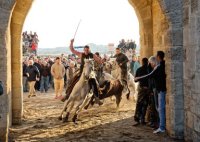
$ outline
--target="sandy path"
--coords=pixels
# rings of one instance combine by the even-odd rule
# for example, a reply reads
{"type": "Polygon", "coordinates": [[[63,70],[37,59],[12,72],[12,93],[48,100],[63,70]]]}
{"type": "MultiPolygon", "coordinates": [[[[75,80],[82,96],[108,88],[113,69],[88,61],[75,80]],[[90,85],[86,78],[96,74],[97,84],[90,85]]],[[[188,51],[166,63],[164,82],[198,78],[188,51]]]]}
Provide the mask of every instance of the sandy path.
{"type": "Polygon", "coordinates": [[[53,93],[49,93],[47,94],[41,94],[36,97],[31,98],[27,98],[27,94],[24,94],[24,117],[23,124],[19,126],[13,126],[10,129],[10,141],[16,141],[14,142],[24,141],[22,142],[28,141],[37,142],[35,141],[46,142],[58,142],[71,141],[75,142],[77,141],[84,142],[88,141],[109,142],[115,141],[116,142],[135,142],[133,141],[142,142],[151,142],[160,141],[165,142],[172,141],[166,134],[154,135],[151,128],[144,126],[134,127],[132,126],[133,122],[134,104],[132,100],[128,101],[124,98],[121,103],[120,108],[117,112],[115,102],[108,99],[104,101],[104,105],[91,107],[87,110],[83,110],[80,114],[78,122],[78,125],[74,124],[71,120],[67,123],[63,123],[56,118],[58,117],[63,104],[61,101],[53,99],[53,93]]]}

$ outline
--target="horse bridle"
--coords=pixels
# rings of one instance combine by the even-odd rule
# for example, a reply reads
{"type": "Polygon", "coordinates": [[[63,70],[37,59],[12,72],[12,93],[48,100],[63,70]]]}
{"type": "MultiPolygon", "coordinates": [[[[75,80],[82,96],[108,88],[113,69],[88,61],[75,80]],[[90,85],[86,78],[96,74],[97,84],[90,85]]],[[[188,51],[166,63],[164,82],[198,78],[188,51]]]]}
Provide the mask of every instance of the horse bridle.
{"type": "MultiPolygon", "coordinates": [[[[93,65],[92,66],[91,68],[92,68],[90,72],[89,77],[85,78],[85,82],[89,81],[90,78],[92,78],[91,75],[92,71],[93,73],[95,68],[94,67],[94,62],[90,63],[92,62],[89,63],[93,65]]],[[[92,61],[94,60],[89,60],[92,61]]]]}

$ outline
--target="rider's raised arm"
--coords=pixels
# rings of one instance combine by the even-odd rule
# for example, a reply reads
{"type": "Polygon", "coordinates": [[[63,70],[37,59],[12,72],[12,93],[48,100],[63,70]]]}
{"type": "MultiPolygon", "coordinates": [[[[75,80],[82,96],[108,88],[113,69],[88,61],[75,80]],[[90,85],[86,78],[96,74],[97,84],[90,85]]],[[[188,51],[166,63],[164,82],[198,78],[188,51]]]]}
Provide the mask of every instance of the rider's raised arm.
{"type": "Polygon", "coordinates": [[[74,39],[72,39],[70,43],[70,49],[72,53],[76,55],[80,58],[81,58],[82,53],[74,49],[73,42],[74,44],[74,39]]]}
{"type": "Polygon", "coordinates": [[[98,62],[100,64],[102,64],[103,60],[102,62],[101,58],[99,58],[95,53],[93,56],[94,60],[98,62]]]}

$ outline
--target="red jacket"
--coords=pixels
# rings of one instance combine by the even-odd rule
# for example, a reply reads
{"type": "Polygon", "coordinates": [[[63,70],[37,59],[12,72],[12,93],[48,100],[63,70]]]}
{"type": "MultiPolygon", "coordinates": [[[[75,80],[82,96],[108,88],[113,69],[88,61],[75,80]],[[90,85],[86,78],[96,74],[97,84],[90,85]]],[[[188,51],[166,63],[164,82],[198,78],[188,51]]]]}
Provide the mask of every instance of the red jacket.
{"type": "Polygon", "coordinates": [[[37,50],[37,44],[36,43],[32,43],[31,47],[33,51],[34,50],[37,50]]]}

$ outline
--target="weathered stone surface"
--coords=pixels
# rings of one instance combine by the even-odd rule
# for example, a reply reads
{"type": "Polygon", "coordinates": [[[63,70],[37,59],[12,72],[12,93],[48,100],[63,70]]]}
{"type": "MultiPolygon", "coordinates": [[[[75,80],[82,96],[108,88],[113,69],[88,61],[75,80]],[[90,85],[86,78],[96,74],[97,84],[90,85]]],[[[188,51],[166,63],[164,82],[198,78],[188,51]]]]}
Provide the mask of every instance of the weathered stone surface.
{"type": "Polygon", "coordinates": [[[184,40],[187,39],[184,43],[184,47],[186,51],[186,58],[184,61],[184,79],[185,107],[185,122],[187,122],[185,126],[185,139],[187,140],[196,141],[200,141],[199,136],[200,136],[199,129],[199,121],[200,111],[199,107],[200,95],[200,87],[199,82],[200,84],[199,68],[200,64],[199,60],[199,56],[200,38],[200,27],[199,29],[200,23],[199,25],[200,21],[199,15],[200,5],[198,0],[185,0],[184,6],[184,11],[191,10],[187,13],[188,15],[188,25],[184,27],[184,40]],[[188,119],[189,120],[193,121],[193,126],[189,125],[188,119]]]}
{"type": "Polygon", "coordinates": [[[9,11],[12,10],[13,7],[16,0],[1,0],[0,3],[0,8],[1,8],[5,9],[9,11]]]}
{"type": "MultiPolygon", "coordinates": [[[[188,140],[199,141],[199,123],[198,123],[200,115],[199,109],[200,95],[200,55],[200,19],[199,15],[200,11],[200,5],[198,0],[129,0],[130,4],[134,7],[138,16],[140,27],[141,57],[148,57],[160,50],[165,51],[166,55],[167,90],[167,99],[166,97],[167,104],[166,109],[167,107],[167,129],[171,136],[182,139],[184,130],[185,139],[188,140]]],[[[22,28],[26,15],[32,4],[32,0],[0,0],[0,70],[1,74],[0,79],[4,81],[6,94],[10,93],[12,88],[12,100],[14,100],[13,107],[13,121],[19,123],[21,122],[22,104],[22,93],[21,62],[21,47],[20,45],[22,28]],[[16,1],[15,9],[13,7],[16,1]],[[10,17],[12,8],[12,17],[10,17]],[[14,59],[10,59],[11,55],[14,59]]],[[[0,120],[0,139],[2,135],[6,138],[7,137],[8,121],[8,110],[10,110],[11,100],[8,96],[4,97],[0,99],[0,104],[3,102],[8,102],[5,105],[6,110],[2,110],[1,116],[4,116],[0,120]]]]}
{"type": "Polygon", "coordinates": [[[191,13],[193,13],[197,11],[198,9],[198,0],[191,0],[191,13]]]}

